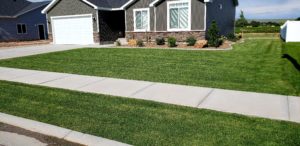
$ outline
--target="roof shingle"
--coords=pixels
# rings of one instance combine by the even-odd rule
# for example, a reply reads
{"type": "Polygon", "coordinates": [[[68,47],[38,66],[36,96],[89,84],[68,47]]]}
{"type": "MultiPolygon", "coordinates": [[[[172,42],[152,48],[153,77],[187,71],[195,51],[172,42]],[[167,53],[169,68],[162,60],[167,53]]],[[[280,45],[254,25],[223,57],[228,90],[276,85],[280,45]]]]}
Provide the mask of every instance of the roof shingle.
{"type": "Polygon", "coordinates": [[[1,0],[0,5],[0,17],[16,17],[23,14],[28,12],[34,9],[38,8],[42,6],[46,6],[51,1],[39,2],[30,2],[26,0],[1,0]]]}

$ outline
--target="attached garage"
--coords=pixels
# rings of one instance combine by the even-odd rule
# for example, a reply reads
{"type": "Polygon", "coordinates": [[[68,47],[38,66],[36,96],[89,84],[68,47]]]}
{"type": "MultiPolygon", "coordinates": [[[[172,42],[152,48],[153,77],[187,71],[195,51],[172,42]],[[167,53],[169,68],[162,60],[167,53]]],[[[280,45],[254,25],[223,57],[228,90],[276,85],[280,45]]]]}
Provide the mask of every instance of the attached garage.
{"type": "Polygon", "coordinates": [[[53,42],[56,44],[92,44],[94,43],[93,36],[93,21],[92,14],[89,14],[85,15],[79,15],[59,16],[51,17],[53,32],[53,42]]]}

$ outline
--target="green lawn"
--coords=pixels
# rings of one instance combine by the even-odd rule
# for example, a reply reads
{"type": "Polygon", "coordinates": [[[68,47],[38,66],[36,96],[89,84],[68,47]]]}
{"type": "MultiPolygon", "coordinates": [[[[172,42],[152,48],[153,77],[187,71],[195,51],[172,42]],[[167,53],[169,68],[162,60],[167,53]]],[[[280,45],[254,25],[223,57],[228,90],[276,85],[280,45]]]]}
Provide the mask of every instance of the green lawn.
{"type": "MultiPolygon", "coordinates": [[[[124,49],[118,48],[96,49],[81,49],[40,55],[0,61],[0,66],[13,67],[29,69],[89,75],[127,79],[142,80],[199,86],[239,90],[272,93],[279,94],[300,96],[300,84],[294,84],[295,80],[300,80],[299,71],[295,71],[295,68],[291,67],[291,63],[287,59],[283,58],[282,42],[278,39],[253,39],[248,39],[243,43],[235,45],[233,50],[229,51],[191,51],[169,50],[147,49],[124,49]]],[[[300,53],[295,51],[290,53],[295,54],[300,53]]],[[[296,49],[300,49],[298,45],[296,49]]]]}
{"type": "Polygon", "coordinates": [[[262,145],[295,146],[300,145],[300,124],[280,121],[274,121],[266,119],[254,118],[243,116],[185,107],[162,104],[148,101],[144,101],[99,95],[42,87],[0,81],[0,112],[11,114],[75,130],[135,145],[188,145],[262,145]]]}

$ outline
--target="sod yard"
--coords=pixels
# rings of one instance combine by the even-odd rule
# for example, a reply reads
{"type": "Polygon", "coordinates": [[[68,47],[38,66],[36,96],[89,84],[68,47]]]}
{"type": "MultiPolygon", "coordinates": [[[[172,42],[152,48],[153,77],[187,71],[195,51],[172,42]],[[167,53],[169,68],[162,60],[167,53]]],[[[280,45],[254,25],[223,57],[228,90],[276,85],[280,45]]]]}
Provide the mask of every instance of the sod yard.
{"type": "Polygon", "coordinates": [[[254,35],[246,36],[245,42],[234,45],[233,50],[225,51],[193,51],[177,50],[155,49],[133,49],[111,48],[102,49],[88,48],[32,56],[5,60],[0,61],[0,66],[28,69],[59,72],[97,76],[149,81],[170,83],[187,85],[228,89],[269,93],[300,96],[300,75],[298,66],[300,61],[300,45],[296,43],[283,44],[276,34],[269,34],[267,35],[259,35],[258,37],[254,35]],[[286,59],[287,55],[291,57],[286,59]]]}
{"type": "MultiPolygon", "coordinates": [[[[134,145],[276,145],[280,146],[284,145],[295,146],[300,145],[300,123],[295,123],[243,116],[201,109],[178,106],[140,100],[109,96],[105,95],[84,93],[73,91],[28,85],[3,81],[0,81],[0,112],[35,120],[110,139],[134,145]]],[[[300,96],[300,75],[299,71],[300,53],[300,43],[283,43],[274,35],[263,36],[248,35],[244,43],[235,44],[233,50],[225,51],[191,51],[148,49],[118,49],[114,48],[100,49],[89,48],[4,60],[0,61],[1,66],[70,73],[130,79],[143,80],[199,86],[272,93],[300,96]]]]}
{"type": "Polygon", "coordinates": [[[27,118],[59,126],[86,133],[111,139],[130,144],[143,146],[146,145],[203,145],[207,146],[212,145],[275,145],[281,146],[285,145],[292,146],[300,146],[300,124],[258,118],[254,118],[232,114],[229,114],[207,110],[170,105],[146,101],[130,99],[101,95],[83,93],[72,91],[27,85],[0,81],[0,112],[27,118]]]}

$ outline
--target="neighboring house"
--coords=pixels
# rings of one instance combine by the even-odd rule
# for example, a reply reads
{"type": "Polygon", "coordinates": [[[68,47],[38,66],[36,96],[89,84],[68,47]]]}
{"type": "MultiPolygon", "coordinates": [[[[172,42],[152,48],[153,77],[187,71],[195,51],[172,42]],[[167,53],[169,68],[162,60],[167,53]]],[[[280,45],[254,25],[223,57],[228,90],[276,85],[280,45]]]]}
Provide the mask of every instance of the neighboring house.
{"type": "Polygon", "coordinates": [[[110,43],[119,38],[125,37],[129,39],[144,39],[150,36],[152,40],[159,36],[166,37],[171,36],[176,37],[179,41],[183,41],[187,37],[192,35],[199,39],[204,39],[207,29],[213,20],[217,21],[221,34],[224,35],[234,32],[235,9],[237,0],[53,0],[42,12],[47,14],[48,28],[49,38],[53,38],[53,42],[56,44],[77,44],[110,43]]]}
{"type": "Polygon", "coordinates": [[[0,41],[11,41],[34,40],[38,40],[43,39],[41,40],[47,39],[47,27],[46,16],[43,14],[41,14],[41,10],[45,8],[50,2],[30,2],[26,0],[1,0],[0,3],[0,41]]]}
{"type": "Polygon", "coordinates": [[[287,42],[300,42],[300,21],[288,21],[282,26],[281,27],[281,38],[287,42]]]}

